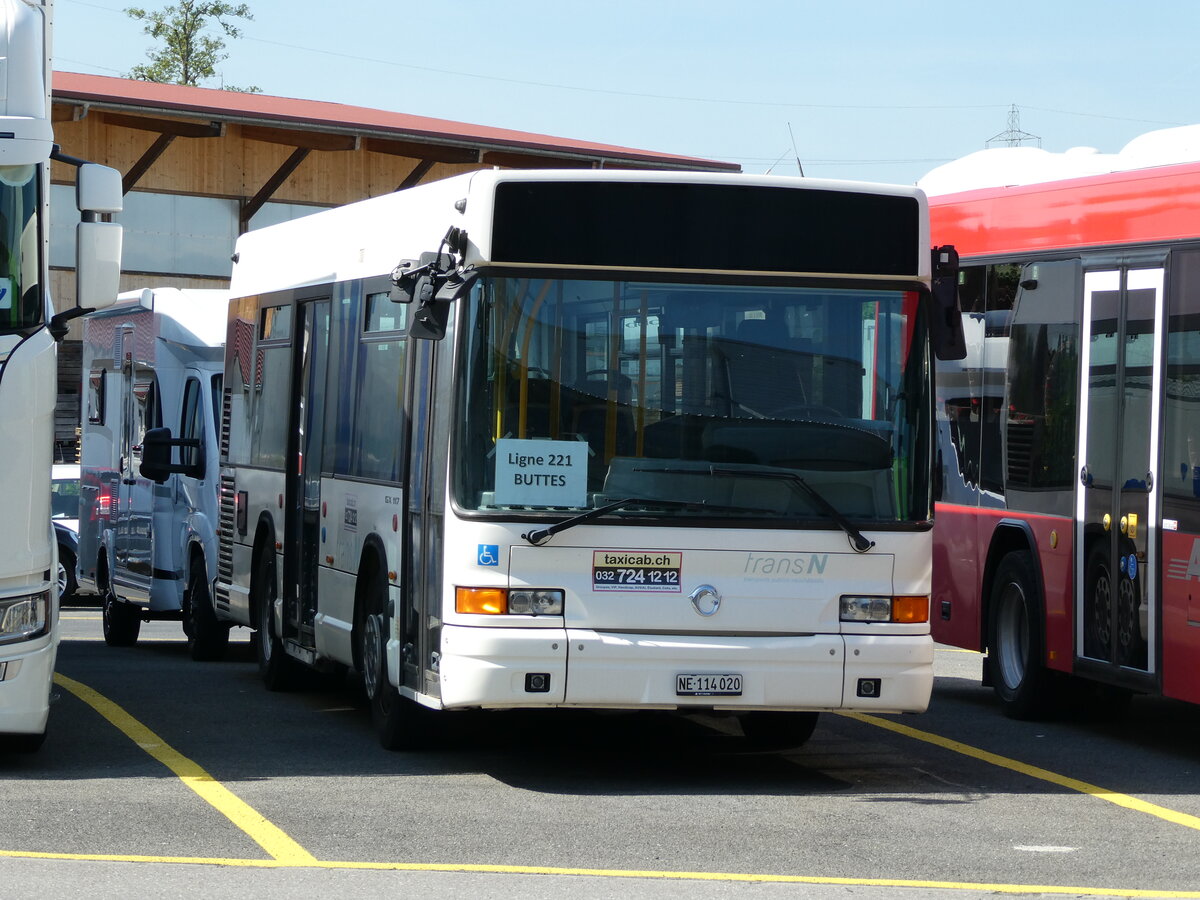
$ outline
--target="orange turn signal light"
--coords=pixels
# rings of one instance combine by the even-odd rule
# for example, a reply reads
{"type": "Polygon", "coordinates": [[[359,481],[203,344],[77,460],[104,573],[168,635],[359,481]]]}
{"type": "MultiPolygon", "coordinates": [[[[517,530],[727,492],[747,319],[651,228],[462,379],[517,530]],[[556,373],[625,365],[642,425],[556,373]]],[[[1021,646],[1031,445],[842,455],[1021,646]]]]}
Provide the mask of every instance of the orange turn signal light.
{"type": "Polygon", "coordinates": [[[929,619],[929,597],[925,594],[915,596],[894,596],[892,603],[892,613],[891,620],[896,623],[913,624],[926,623],[929,619]]]}
{"type": "Polygon", "coordinates": [[[507,590],[500,588],[457,587],[455,608],[457,613],[495,615],[507,613],[507,590]]]}

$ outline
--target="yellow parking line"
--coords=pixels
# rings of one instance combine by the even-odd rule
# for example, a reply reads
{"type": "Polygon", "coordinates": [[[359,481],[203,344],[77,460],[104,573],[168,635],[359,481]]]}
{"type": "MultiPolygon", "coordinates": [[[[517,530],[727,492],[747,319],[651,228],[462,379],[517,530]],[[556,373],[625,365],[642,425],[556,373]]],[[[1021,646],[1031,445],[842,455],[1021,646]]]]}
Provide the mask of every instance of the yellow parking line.
{"type": "Polygon", "coordinates": [[[1200,830],[1200,818],[1141,800],[1135,797],[1103,788],[1086,782],[1056,773],[928,732],[923,731],[877,716],[859,713],[847,712],[839,715],[866,723],[1025,775],[1101,799],[1119,806],[1150,815],[1181,826],[1200,830]]]}
{"type": "Polygon", "coordinates": [[[810,876],[773,874],[577,868],[478,864],[326,861],[315,860],[304,864],[288,861],[190,857],[159,857],[140,855],[88,854],[64,854],[15,851],[0,851],[0,858],[14,858],[232,866],[250,868],[284,868],[302,866],[331,870],[360,870],[601,877],[606,878],[634,878],[685,881],[777,883],[888,887],[982,891],[1009,894],[1062,894],[1091,897],[1164,898],[1175,900],[1200,900],[1200,891],[1182,891],[1046,885],[810,876]]]}
{"type": "Polygon", "coordinates": [[[277,861],[293,865],[312,865],[315,858],[285,833],[217,781],[199,765],[182,755],[122,708],[86,685],[57,673],[54,677],[55,682],[89,705],[151,756],[168,768],[203,799],[228,818],[277,861]]]}

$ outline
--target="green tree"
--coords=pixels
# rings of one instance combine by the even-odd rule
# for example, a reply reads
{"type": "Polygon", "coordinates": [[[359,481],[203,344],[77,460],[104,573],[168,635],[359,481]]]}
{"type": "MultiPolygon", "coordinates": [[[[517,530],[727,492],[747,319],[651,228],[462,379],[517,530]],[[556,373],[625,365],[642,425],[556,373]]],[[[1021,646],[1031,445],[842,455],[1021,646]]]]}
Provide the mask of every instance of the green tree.
{"type": "MultiPolygon", "coordinates": [[[[137,7],[124,9],[127,15],[144,23],[143,32],[160,42],[159,48],[148,53],[149,63],[132,67],[127,77],[152,82],[199,86],[201,81],[216,77],[216,65],[226,58],[224,37],[236,38],[241,36],[241,30],[233,23],[235,19],[254,20],[246,3],[227,3],[222,0],[179,0],[160,11],[150,11],[137,7]],[[219,28],[221,35],[209,33],[212,26],[219,28]]],[[[253,86],[242,88],[223,85],[224,90],[260,92],[260,88],[253,86]]]]}

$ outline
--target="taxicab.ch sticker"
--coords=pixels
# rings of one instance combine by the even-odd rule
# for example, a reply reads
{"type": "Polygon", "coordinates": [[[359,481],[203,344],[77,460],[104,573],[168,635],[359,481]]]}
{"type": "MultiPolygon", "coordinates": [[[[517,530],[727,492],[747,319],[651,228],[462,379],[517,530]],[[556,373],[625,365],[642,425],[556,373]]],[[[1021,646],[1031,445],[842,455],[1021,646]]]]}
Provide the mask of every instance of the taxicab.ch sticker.
{"type": "Polygon", "coordinates": [[[681,592],[682,551],[604,551],[593,551],[592,591],[652,592],[681,592]]]}

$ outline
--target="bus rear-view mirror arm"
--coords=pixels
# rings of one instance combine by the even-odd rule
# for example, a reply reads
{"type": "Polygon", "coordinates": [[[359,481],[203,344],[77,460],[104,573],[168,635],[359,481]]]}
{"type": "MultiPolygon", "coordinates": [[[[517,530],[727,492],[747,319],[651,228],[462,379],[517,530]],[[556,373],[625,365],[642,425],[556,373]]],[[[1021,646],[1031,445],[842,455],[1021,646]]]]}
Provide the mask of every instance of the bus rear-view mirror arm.
{"type": "Polygon", "coordinates": [[[937,358],[943,360],[959,360],[966,358],[966,347],[958,291],[959,257],[953,245],[943,245],[932,249],[932,271],[930,323],[933,348],[937,358]]]}
{"type": "Polygon", "coordinates": [[[461,264],[467,245],[467,233],[458,227],[450,227],[436,252],[424,252],[417,260],[403,259],[392,272],[393,288],[389,296],[393,302],[418,305],[410,320],[408,335],[412,339],[440,340],[444,337],[451,304],[468,293],[477,275],[463,271],[461,264]]]}

